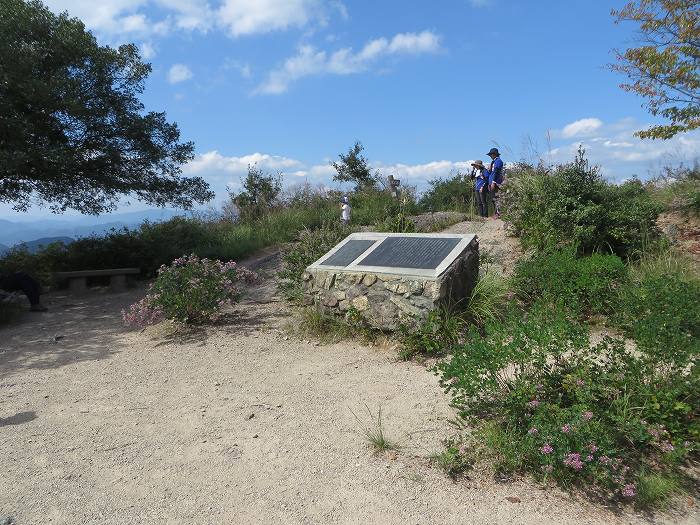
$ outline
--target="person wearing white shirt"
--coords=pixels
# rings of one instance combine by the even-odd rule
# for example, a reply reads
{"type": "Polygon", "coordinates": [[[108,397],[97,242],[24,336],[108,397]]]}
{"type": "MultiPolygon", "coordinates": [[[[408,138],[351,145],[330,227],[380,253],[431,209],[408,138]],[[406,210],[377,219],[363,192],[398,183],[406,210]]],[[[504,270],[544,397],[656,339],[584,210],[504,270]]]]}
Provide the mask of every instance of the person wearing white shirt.
{"type": "Polygon", "coordinates": [[[348,197],[344,196],[342,200],[341,211],[341,218],[343,225],[347,226],[349,224],[351,215],[351,208],[348,197]]]}

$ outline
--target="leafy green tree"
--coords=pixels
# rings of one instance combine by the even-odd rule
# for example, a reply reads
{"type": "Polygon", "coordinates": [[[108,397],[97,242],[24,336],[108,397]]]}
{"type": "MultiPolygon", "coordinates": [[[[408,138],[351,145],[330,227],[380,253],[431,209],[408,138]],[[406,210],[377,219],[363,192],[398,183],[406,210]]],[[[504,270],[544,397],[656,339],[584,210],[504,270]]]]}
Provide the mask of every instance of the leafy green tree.
{"type": "Polygon", "coordinates": [[[67,13],[55,15],[38,0],[0,0],[0,202],[10,202],[17,211],[26,211],[32,202],[49,205],[55,213],[71,209],[90,214],[98,214],[113,209],[123,195],[159,206],[171,205],[184,208],[210,200],[214,196],[203,179],[182,177],[180,166],[193,157],[193,142],[180,142],[180,133],[176,124],[167,122],[164,113],[146,111],[138,98],[151,67],[141,61],[135,45],[122,45],[117,49],[100,45],[79,19],[68,17],[67,13]]]}
{"type": "Polygon", "coordinates": [[[376,179],[372,174],[366,158],[362,154],[364,147],[358,140],[353,146],[349,148],[347,154],[339,154],[339,162],[333,162],[332,165],[338,173],[332,178],[336,181],[343,182],[350,182],[355,184],[355,190],[357,191],[368,188],[373,188],[376,184],[376,179]]]}
{"type": "Polygon", "coordinates": [[[279,197],[282,187],[281,180],[281,176],[266,175],[262,170],[253,165],[249,165],[247,175],[243,183],[243,192],[237,194],[231,193],[231,201],[238,209],[241,218],[245,220],[258,218],[264,215],[279,204],[279,197]]]}
{"type": "Polygon", "coordinates": [[[700,0],[636,0],[628,2],[621,10],[611,11],[617,22],[630,21],[640,23],[640,47],[630,48],[623,53],[617,52],[618,63],[610,65],[610,69],[627,75],[630,81],[621,85],[623,89],[648,99],[646,106],[652,115],[658,115],[668,120],[665,124],[657,125],[637,133],[638,137],[668,139],[679,133],[700,127],[700,0]]]}

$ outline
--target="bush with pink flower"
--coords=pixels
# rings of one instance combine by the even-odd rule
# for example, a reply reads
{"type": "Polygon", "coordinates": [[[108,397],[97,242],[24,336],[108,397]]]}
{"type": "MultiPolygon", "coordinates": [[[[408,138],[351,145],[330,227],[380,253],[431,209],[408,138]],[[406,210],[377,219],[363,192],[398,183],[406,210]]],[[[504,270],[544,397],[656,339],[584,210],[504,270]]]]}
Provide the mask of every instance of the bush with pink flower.
{"type": "Polygon", "coordinates": [[[253,282],[257,277],[255,273],[238,265],[234,261],[224,262],[191,255],[178,258],[168,266],[163,265],[158,270],[157,278],[150,286],[144,299],[134,304],[127,310],[122,311],[123,320],[128,326],[139,327],[154,324],[164,319],[168,319],[190,324],[200,324],[215,321],[221,314],[222,310],[234,303],[241,294],[241,284],[253,282]]]}
{"type": "Polygon", "coordinates": [[[497,471],[528,472],[542,480],[554,480],[566,487],[594,488],[596,493],[606,493],[617,499],[655,505],[680,485],[674,481],[683,477],[683,465],[697,456],[699,435],[696,418],[700,381],[694,364],[685,364],[686,369],[673,369],[660,357],[642,355],[627,351],[623,340],[607,338],[595,346],[590,344],[586,327],[570,320],[563,312],[536,305],[526,313],[514,309],[503,322],[485,326],[484,333],[473,330],[467,343],[454,349],[454,353],[436,366],[442,385],[451,395],[463,418],[475,428],[473,449],[482,444],[495,450],[497,471]],[[663,495],[656,488],[665,483],[663,495]]]}

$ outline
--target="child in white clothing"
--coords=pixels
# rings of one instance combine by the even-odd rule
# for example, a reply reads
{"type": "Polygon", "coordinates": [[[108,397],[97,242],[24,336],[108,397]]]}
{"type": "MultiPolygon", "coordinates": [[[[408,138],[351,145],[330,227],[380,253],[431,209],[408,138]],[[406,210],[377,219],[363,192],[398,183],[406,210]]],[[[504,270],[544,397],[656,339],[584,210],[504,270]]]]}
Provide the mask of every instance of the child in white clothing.
{"type": "Polygon", "coordinates": [[[350,221],[351,211],[351,207],[349,203],[349,199],[346,195],[342,200],[341,211],[341,218],[343,225],[347,226],[350,221]]]}

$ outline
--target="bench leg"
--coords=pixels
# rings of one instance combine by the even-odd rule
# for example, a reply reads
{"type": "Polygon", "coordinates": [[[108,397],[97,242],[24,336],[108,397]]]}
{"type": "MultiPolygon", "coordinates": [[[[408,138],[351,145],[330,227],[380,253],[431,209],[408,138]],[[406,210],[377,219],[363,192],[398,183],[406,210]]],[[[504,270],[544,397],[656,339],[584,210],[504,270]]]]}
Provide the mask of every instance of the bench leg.
{"type": "Polygon", "coordinates": [[[87,292],[87,278],[83,277],[73,278],[69,279],[69,290],[71,294],[81,294],[87,292]]]}
{"type": "Polygon", "coordinates": [[[110,287],[113,292],[118,292],[126,290],[126,275],[114,275],[110,277],[110,287]]]}

